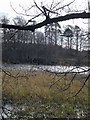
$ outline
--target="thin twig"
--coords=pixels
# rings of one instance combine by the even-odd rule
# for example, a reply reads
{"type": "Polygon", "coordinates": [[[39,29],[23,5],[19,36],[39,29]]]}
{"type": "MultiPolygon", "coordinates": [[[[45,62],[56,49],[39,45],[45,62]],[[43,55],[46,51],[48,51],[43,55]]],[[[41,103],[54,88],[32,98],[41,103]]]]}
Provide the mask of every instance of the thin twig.
{"type": "Polygon", "coordinates": [[[89,74],[83,84],[80,88],[76,93],[76,94],[72,96],[72,98],[76,97],[82,90],[84,87],[86,83],[89,79],[90,78],[90,74],[89,74]]]}

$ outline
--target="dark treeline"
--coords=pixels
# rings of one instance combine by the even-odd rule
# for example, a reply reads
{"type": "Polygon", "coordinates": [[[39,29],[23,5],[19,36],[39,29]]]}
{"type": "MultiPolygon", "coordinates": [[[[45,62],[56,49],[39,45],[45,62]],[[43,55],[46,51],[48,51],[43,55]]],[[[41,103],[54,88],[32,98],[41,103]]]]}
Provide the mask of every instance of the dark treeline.
{"type": "Polygon", "coordinates": [[[8,43],[3,43],[2,46],[3,50],[2,48],[2,61],[5,63],[9,63],[18,64],[22,63],[35,64],[42,64],[46,65],[46,64],[50,65],[54,65],[58,64],[63,65],[86,65],[87,63],[87,52],[85,51],[80,52],[79,50],[77,54],[77,51],[73,49],[69,49],[63,48],[62,47],[57,45],[58,46],[51,45],[35,44],[19,43],[20,42],[14,43],[10,42],[8,43]]]}
{"type": "MultiPolygon", "coordinates": [[[[80,29],[80,27],[76,25],[74,27],[70,25],[67,26],[62,29],[59,23],[51,23],[53,24],[49,24],[44,27],[44,32],[36,30],[34,32],[21,30],[8,29],[6,28],[2,29],[2,61],[5,63],[12,63],[17,64],[21,63],[38,64],[46,64],[53,65],[57,64],[68,65],[66,64],[75,65],[86,65],[88,62],[88,55],[86,50],[85,52],[84,46],[87,46],[87,42],[88,40],[86,35],[87,35],[84,30],[80,29]]],[[[17,17],[13,19],[14,24],[17,25],[21,25],[21,26],[26,24],[26,22],[23,18],[17,17]]],[[[1,20],[2,23],[9,23],[9,20],[5,17],[4,16],[1,20]]],[[[35,24],[35,21],[32,23],[35,24]]]]}

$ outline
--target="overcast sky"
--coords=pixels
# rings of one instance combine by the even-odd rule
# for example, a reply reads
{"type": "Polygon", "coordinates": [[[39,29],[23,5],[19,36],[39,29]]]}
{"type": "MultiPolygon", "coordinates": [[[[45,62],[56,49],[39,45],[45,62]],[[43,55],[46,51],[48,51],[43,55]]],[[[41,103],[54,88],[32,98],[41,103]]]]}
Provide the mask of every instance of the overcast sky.
{"type": "MultiPolygon", "coordinates": [[[[32,2],[33,0],[0,0],[0,17],[3,15],[7,15],[7,17],[11,18],[17,16],[17,13],[16,15],[15,10],[14,12],[10,5],[10,2],[14,8],[19,11],[20,9],[19,5],[21,5],[26,9],[30,7],[28,6],[32,5],[32,2]]],[[[79,10],[79,9],[83,9],[87,6],[88,0],[75,0],[75,5],[73,6],[74,10],[75,8],[79,10]]],[[[75,24],[83,26],[81,25],[83,24],[84,27],[88,25],[84,24],[83,23],[83,21],[79,19],[78,22],[76,20],[76,24],[74,19],[73,21],[72,19],[72,24],[74,24],[75,22],[75,24]]],[[[52,0],[47,0],[43,0],[44,2],[42,3],[47,4],[47,3],[50,4],[52,0]]],[[[42,0],[41,0],[35,0],[39,5],[40,5],[40,4],[42,0]]],[[[68,3],[69,1],[73,1],[71,0],[63,0],[64,3],[64,1],[68,3]]],[[[58,0],[53,0],[55,2],[60,1],[58,0]]],[[[85,23],[88,21],[84,21],[85,23]]]]}

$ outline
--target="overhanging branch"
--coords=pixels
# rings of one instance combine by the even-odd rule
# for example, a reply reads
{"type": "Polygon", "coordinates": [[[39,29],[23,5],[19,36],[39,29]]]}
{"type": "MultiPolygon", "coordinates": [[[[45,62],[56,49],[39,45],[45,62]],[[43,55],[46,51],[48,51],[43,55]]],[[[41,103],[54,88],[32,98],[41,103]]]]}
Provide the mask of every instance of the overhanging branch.
{"type": "Polygon", "coordinates": [[[19,26],[14,25],[4,24],[0,24],[0,28],[5,28],[12,29],[25,30],[29,30],[33,32],[35,29],[40,28],[45,25],[55,22],[66,21],[67,20],[74,19],[83,18],[81,19],[86,19],[90,18],[90,13],[82,12],[84,13],[78,13],[68,14],[64,16],[54,17],[56,18],[51,18],[47,19],[42,22],[38,23],[35,25],[21,26],[17,25],[19,26]]]}

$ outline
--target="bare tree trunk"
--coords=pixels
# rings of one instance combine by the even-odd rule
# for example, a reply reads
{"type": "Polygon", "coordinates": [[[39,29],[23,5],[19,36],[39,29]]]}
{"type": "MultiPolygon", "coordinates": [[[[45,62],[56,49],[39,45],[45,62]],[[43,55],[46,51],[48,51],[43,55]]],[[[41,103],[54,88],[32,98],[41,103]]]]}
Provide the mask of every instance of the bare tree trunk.
{"type": "Polygon", "coordinates": [[[46,45],[47,41],[46,43],[47,33],[47,26],[45,26],[45,35],[44,39],[46,41],[44,41],[46,45]]]}
{"type": "Polygon", "coordinates": [[[57,24],[55,24],[55,47],[57,44],[57,24]]]}
{"type": "Polygon", "coordinates": [[[35,30],[33,33],[33,41],[35,45],[35,30]]]}
{"type": "Polygon", "coordinates": [[[78,31],[76,34],[76,50],[78,53],[78,31]]]}
{"type": "Polygon", "coordinates": [[[69,40],[69,36],[68,39],[68,50],[70,47],[69,40]]]}
{"type": "Polygon", "coordinates": [[[72,38],[70,38],[70,50],[72,47],[72,38]]]}

